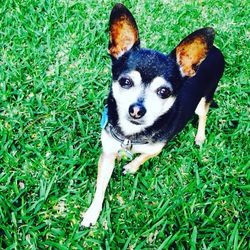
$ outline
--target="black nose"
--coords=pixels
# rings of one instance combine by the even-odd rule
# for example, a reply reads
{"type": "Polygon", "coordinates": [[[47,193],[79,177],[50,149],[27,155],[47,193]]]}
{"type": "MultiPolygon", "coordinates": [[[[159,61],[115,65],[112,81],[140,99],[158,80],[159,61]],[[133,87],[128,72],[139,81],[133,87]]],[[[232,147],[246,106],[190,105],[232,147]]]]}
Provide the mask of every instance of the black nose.
{"type": "Polygon", "coordinates": [[[132,104],[129,108],[129,114],[131,117],[135,119],[139,119],[145,115],[146,111],[145,107],[141,105],[136,104],[132,104]]]}

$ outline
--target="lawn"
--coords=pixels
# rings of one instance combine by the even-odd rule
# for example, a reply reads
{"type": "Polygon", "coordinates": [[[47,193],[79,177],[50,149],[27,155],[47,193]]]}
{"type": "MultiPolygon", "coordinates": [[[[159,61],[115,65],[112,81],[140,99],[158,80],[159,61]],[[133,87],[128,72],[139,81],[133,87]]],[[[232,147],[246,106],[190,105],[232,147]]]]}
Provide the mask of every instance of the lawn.
{"type": "Polygon", "coordinates": [[[250,142],[249,137],[249,37],[249,1],[221,1],[171,0],[167,1],[132,0],[123,2],[135,16],[139,27],[142,46],[168,53],[187,35],[196,29],[206,26],[213,26],[217,32],[215,43],[224,53],[226,61],[226,69],[215,97],[220,108],[210,109],[207,127],[207,139],[202,148],[194,147],[194,141],[197,125],[194,121],[189,123],[181,133],[170,142],[159,156],[149,161],[134,175],[121,176],[123,162],[117,165],[106,194],[103,210],[97,224],[89,229],[79,230],[80,218],[89,206],[94,194],[97,171],[97,163],[101,150],[99,121],[111,80],[110,58],[107,53],[108,37],[108,19],[114,1],[45,0],[39,1],[25,0],[21,1],[3,0],[0,5],[0,212],[0,249],[181,249],[249,249],[250,226],[249,217],[250,142]]]}

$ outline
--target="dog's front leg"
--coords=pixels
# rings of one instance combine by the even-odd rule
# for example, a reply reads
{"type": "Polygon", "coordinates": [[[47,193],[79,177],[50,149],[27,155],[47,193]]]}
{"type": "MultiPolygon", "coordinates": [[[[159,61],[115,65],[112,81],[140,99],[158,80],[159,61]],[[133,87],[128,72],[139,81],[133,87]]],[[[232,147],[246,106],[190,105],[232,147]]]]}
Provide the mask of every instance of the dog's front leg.
{"type": "Polygon", "coordinates": [[[96,190],[94,197],[94,198],[91,205],[84,215],[83,219],[81,223],[81,226],[86,227],[88,227],[95,224],[97,220],[102,209],[102,204],[104,199],[105,191],[106,189],[112,174],[115,164],[116,155],[114,154],[110,154],[102,153],[102,154],[99,159],[98,166],[98,172],[96,190]]]}
{"type": "Polygon", "coordinates": [[[124,175],[128,173],[134,174],[144,162],[153,157],[157,156],[161,151],[158,152],[154,154],[142,154],[138,156],[132,161],[128,164],[123,167],[123,175],[124,175]]]}

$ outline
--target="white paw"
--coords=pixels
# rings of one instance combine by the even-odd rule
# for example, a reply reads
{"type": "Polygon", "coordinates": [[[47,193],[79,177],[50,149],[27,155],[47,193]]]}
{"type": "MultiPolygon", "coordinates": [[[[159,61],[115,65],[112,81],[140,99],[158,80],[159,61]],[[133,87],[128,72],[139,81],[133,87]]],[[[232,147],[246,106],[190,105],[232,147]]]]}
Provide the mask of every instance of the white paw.
{"type": "Polygon", "coordinates": [[[135,173],[137,169],[136,169],[132,166],[134,165],[128,164],[123,167],[123,171],[122,174],[125,175],[128,173],[133,174],[135,173]]]}
{"type": "Polygon", "coordinates": [[[96,224],[96,222],[99,216],[101,210],[99,209],[94,208],[90,207],[86,212],[83,217],[83,219],[81,223],[81,227],[90,227],[96,224]]]}
{"type": "Polygon", "coordinates": [[[202,136],[197,135],[195,138],[195,144],[199,146],[203,146],[201,145],[204,143],[205,139],[205,138],[206,137],[202,136]]]}

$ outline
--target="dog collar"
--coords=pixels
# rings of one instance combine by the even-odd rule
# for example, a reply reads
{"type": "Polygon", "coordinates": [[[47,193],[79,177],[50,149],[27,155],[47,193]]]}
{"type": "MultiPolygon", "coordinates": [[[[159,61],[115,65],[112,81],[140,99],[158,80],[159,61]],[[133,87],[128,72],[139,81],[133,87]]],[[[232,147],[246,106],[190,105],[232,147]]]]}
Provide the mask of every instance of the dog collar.
{"type": "Polygon", "coordinates": [[[108,122],[105,128],[106,131],[115,139],[121,143],[127,145],[131,144],[131,149],[133,145],[138,145],[147,144],[149,143],[147,138],[138,138],[135,136],[129,136],[127,137],[125,136],[110,123],[108,122]]]}

